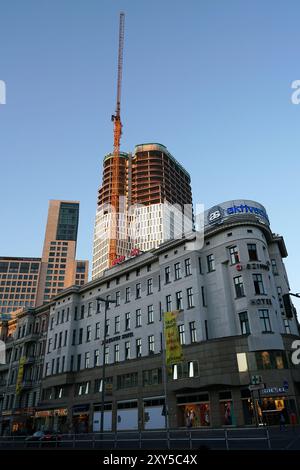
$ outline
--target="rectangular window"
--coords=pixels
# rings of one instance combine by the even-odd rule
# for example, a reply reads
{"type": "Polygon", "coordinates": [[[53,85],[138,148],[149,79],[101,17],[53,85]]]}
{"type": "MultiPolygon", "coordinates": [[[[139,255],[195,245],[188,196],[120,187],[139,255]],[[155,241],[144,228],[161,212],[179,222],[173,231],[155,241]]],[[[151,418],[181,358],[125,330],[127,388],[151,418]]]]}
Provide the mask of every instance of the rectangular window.
{"type": "Polygon", "coordinates": [[[272,331],[271,326],[269,315],[269,311],[266,309],[260,309],[259,312],[259,316],[262,328],[262,332],[270,332],[272,331]]]}
{"type": "Polygon", "coordinates": [[[202,260],[199,256],[198,260],[199,272],[201,274],[203,274],[202,265],[202,260]]]}
{"type": "Polygon", "coordinates": [[[183,345],[185,344],[185,331],[184,324],[180,324],[182,325],[178,325],[178,329],[180,341],[180,344],[183,345]]]}
{"type": "Polygon", "coordinates": [[[130,329],[130,314],[128,311],[125,315],[125,331],[131,330],[130,329]]]}
{"type": "Polygon", "coordinates": [[[170,267],[168,266],[166,267],[165,268],[165,282],[167,285],[170,281],[170,267]]]}
{"type": "Polygon", "coordinates": [[[94,367],[100,366],[100,353],[99,349],[96,349],[94,352],[94,367]]]}
{"type": "Polygon", "coordinates": [[[128,342],[125,342],[125,360],[131,359],[130,358],[130,341],[126,341],[128,342]]]}
{"type": "Polygon", "coordinates": [[[107,305],[106,309],[107,308],[108,311],[110,308],[110,304],[111,296],[109,293],[106,297],[107,305]]]}
{"type": "Polygon", "coordinates": [[[265,293],[263,281],[262,276],[261,274],[253,274],[253,278],[255,293],[257,295],[264,295],[265,293]]]}
{"type": "Polygon", "coordinates": [[[237,358],[238,368],[239,372],[247,372],[248,370],[247,356],[246,353],[237,353],[237,358]]]}
{"type": "Polygon", "coordinates": [[[243,335],[250,334],[250,329],[248,316],[247,312],[243,312],[239,313],[240,324],[241,330],[241,334],[243,335]]]}
{"type": "Polygon", "coordinates": [[[56,374],[59,374],[60,362],[60,358],[59,356],[56,360],[56,374]]]}
{"type": "Polygon", "coordinates": [[[101,300],[97,299],[96,302],[97,302],[96,307],[96,314],[101,313],[101,300]]]}
{"type": "Polygon", "coordinates": [[[120,360],[120,348],[119,344],[115,344],[114,347],[114,362],[119,362],[120,360]]]}
{"type": "Polygon", "coordinates": [[[234,265],[240,262],[240,258],[239,253],[237,246],[234,246],[229,248],[230,260],[231,264],[234,265]]]}
{"type": "Polygon", "coordinates": [[[174,268],[175,280],[181,279],[181,264],[182,263],[178,262],[174,264],[174,268]]]}
{"type": "Polygon", "coordinates": [[[157,385],[161,383],[162,383],[162,372],[161,368],[155,368],[157,369],[145,370],[144,369],[142,376],[143,382],[143,386],[145,387],[151,385],[157,385]]]}
{"type": "Polygon", "coordinates": [[[48,346],[47,353],[50,353],[51,349],[52,342],[52,338],[49,338],[48,341],[48,346]]]}
{"type": "Polygon", "coordinates": [[[91,340],[91,325],[88,325],[86,331],[86,342],[90,342],[91,340]]]}
{"type": "Polygon", "coordinates": [[[244,290],[243,277],[241,276],[234,277],[235,294],[237,298],[244,297],[245,293],[244,290]]]}
{"type": "Polygon", "coordinates": [[[100,338],[100,322],[97,322],[95,328],[95,340],[99,340],[100,338]]]}
{"type": "Polygon", "coordinates": [[[189,257],[187,260],[186,258],[184,262],[185,264],[185,276],[190,276],[192,274],[191,267],[191,261],[189,257]]]}
{"type": "Polygon", "coordinates": [[[74,311],[74,320],[76,321],[78,318],[78,308],[79,307],[75,306],[74,311]]]}
{"type": "Polygon", "coordinates": [[[73,330],[72,335],[72,345],[75,345],[76,343],[76,330],[73,330]]]}
{"type": "Polygon", "coordinates": [[[109,364],[109,346],[105,346],[105,364],[109,364]]]}
{"type": "Polygon", "coordinates": [[[115,319],[115,334],[121,333],[120,332],[120,316],[116,316],[115,319]]]}
{"type": "Polygon", "coordinates": [[[57,334],[55,334],[54,341],[54,345],[53,349],[56,349],[57,345],[57,334]]]}
{"type": "Polygon", "coordinates": [[[130,287],[126,287],[125,294],[125,300],[126,304],[128,302],[130,302],[130,287]]]}
{"type": "Polygon", "coordinates": [[[108,318],[106,319],[105,328],[105,336],[108,336],[110,331],[110,322],[108,318]]]}
{"type": "Polygon", "coordinates": [[[207,256],[207,266],[208,272],[216,271],[215,270],[215,262],[214,255],[212,254],[207,256]]]}
{"type": "Polygon", "coordinates": [[[154,335],[150,335],[149,337],[148,335],[148,348],[149,354],[154,354],[155,350],[154,335]]]}
{"type": "Polygon", "coordinates": [[[81,354],[78,354],[77,357],[77,371],[80,371],[81,367],[81,354]]]}
{"type": "Polygon", "coordinates": [[[183,308],[183,302],[182,291],[178,291],[177,293],[176,291],[176,309],[178,310],[182,310],[183,308]]]}
{"type": "Polygon", "coordinates": [[[151,278],[147,280],[147,295],[153,294],[153,279],[151,278]]]}
{"type": "Polygon", "coordinates": [[[207,306],[206,301],[205,291],[205,287],[203,286],[201,286],[202,303],[202,304],[205,308],[207,306]]]}
{"type": "Polygon", "coordinates": [[[139,299],[141,296],[141,283],[137,283],[139,284],[136,284],[136,299],[139,299]]]}
{"type": "Polygon", "coordinates": [[[190,308],[194,307],[193,291],[192,288],[188,288],[187,291],[187,298],[188,308],[190,308]]]}
{"type": "Polygon", "coordinates": [[[90,352],[86,352],[85,355],[85,367],[86,369],[89,368],[90,364],[90,352]]]}
{"type": "Polygon", "coordinates": [[[278,275],[278,271],[277,264],[275,259],[272,259],[271,261],[272,271],[274,275],[278,275]]]}
{"type": "Polygon", "coordinates": [[[257,248],[256,244],[247,244],[249,259],[251,261],[258,261],[257,248]]]}
{"type": "Polygon", "coordinates": [[[143,339],[139,338],[137,339],[136,340],[136,356],[137,358],[142,356],[142,340],[143,339]]]}
{"type": "MultiPolygon", "coordinates": [[[[131,387],[136,387],[138,384],[138,372],[133,372],[135,373],[131,373],[117,376],[117,389],[123,389],[131,387]]],[[[134,409],[137,405],[137,402],[133,402],[131,403],[134,405],[134,409]]],[[[119,403],[117,408],[121,407],[119,403]]],[[[129,406],[125,406],[129,408],[131,407],[129,406]]]]}
{"type": "Polygon", "coordinates": [[[198,361],[188,361],[190,362],[185,362],[172,365],[172,371],[171,369],[172,379],[175,380],[189,378],[198,377],[199,375],[199,366],[198,361]]]}
{"type": "Polygon", "coordinates": [[[63,333],[62,330],[59,334],[58,347],[59,348],[63,347],[62,346],[62,337],[63,333]]]}
{"type": "Polygon", "coordinates": [[[141,309],[137,309],[136,312],[136,327],[141,327],[142,325],[141,309]]]}
{"type": "Polygon", "coordinates": [[[81,312],[80,319],[84,319],[84,313],[85,307],[83,304],[81,307],[81,312]]]}
{"type": "Polygon", "coordinates": [[[172,311],[172,300],[171,295],[167,295],[166,298],[166,311],[168,312],[172,311]]]}
{"type": "Polygon", "coordinates": [[[150,324],[154,322],[154,310],[153,305],[149,305],[147,308],[147,312],[148,324],[150,324]]]}
{"type": "Polygon", "coordinates": [[[116,294],[116,304],[114,305],[119,306],[120,306],[120,291],[117,291],[116,294]]]}
{"type": "Polygon", "coordinates": [[[92,315],[93,302],[89,302],[88,305],[88,317],[92,315]]]}
{"type": "Polygon", "coordinates": [[[190,335],[190,342],[193,343],[197,341],[196,328],[195,321],[189,323],[190,335]]]}
{"type": "Polygon", "coordinates": [[[285,331],[286,334],[291,334],[290,323],[288,319],[284,319],[284,323],[285,331]]]}
{"type": "Polygon", "coordinates": [[[82,344],[83,336],[83,328],[80,328],[79,331],[79,337],[78,344],[82,344]]]}

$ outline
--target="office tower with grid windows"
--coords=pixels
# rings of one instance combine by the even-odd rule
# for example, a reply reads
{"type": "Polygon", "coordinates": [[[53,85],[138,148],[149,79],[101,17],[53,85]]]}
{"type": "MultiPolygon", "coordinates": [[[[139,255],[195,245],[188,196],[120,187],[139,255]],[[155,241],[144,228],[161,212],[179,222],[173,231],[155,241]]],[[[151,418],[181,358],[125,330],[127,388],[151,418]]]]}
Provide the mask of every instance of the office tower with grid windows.
{"type": "Polygon", "coordinates": [[[88,261],[79,261],[75,260],[79,217],[79,202],[73,201],[50,200],[49,205],[48,216],[41,262],[40,277],[36,304],[40,305],[48,301],[62,290],[74,284],[81,285],[88,281],[88,261]]]}
{"type": "Polygon", "coordinates": [[[38,284],[41,266],[41,258],[17,257],[0,257],[0,313],[2,316],[8,314],[18,309],[26,307],[34,307],[36,303],[38,284]]]}
{"type": "Polygon", "coordinates": [[[48,216],[42,257],[37,258],[25,257],[0,257],[0,321],[6,319],[6,315],[10,315],[20,309],[38,306],[48,301],[64,289],[72,285],[82,285],[88,281],[88,261],[84,260],[79,261],[75,260],[79,212],[79,203],[75,201],[68,201],[50,200],[48,216]]]}
{"type": "MultiPolygon", "coordinates": [[[[119,212],[117,219],[116,261],[128,256],[133,250],[144,251],[156,248],[166,241],[180,238],[185,234],[193,230],[193,220],[191,179],[189,174],[182,166],[170,153],[165,146],[157,143],[149,143],[135,146],[134,154],[120,153],[119,176],[119,195],[120,199],[119,212]]],[[[98,204],[96,216],[94,237],[92,278],[95,279],[103,274],[105,270],[113,265],[109,257],[111,240],[113,236],[112,231],[114,213],[111,206],[112,202],[112,153],[104,157],[103,170],[103,182],[98,194],[98,204]]]]}

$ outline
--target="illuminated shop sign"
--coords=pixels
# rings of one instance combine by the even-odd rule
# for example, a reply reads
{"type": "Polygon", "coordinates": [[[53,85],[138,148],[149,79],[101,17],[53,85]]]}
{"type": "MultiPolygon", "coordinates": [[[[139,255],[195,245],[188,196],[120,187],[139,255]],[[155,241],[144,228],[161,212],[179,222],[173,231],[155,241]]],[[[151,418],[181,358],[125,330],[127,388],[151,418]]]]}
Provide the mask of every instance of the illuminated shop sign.
{"type": "Polygon", "coordinates": [[[207,213],[207,222],[210,224],[221,223],[225,219],[232,216],[239,215],[252,215],[256,216],[264,223],[269,224],[269,219],[266,211],[263,206],[259,204],[252,201],[232,201],[232,202],[225,203],[212,207],[207,213]]]}
{"type": "Polygon", "coordinates": [[[262,390],[261,389],[261,394],[264,395],[286,395],[287,393],[287,392],[286,388],[282,387],[268,387],[270,388],[266,388],[262,390]]]}
{"type": "Polygon", "coordinates": [[[129,259],[139,255],[142,253],[139,249],[135,248],[133,249],[132,249],[127,257],[123,255],[118,257],[113,261],[112,265],[114,266],[120,264],[129,259]]]}

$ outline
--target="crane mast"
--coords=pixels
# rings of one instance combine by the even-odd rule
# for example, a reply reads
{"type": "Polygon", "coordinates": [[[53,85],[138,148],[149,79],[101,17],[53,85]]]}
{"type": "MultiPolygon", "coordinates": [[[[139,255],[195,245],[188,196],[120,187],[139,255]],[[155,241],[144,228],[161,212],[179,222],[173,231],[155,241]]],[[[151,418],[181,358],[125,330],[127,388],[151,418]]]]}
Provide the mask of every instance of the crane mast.
{"type": "Polygon", "coordinates": [[[118,61],[117,91],[117,95],[116,108],[115,115],[112,115],[112,120],[114,123],[114,156],[119,157],[120,147],[120,141],[122,133],[122,126],[120,113],[121,95],[122,76],[123,66],[123,59],[124,37],[124,33],[125,15],[122,11],[120,14],[119,33],[118,61]]]}
{"type": "Polygon", "coordinates": [[[112,161],[112,177],[111,200],[111,204],[115,211],[112,217],[111,234],[109,248],[109,266],[112,266],[117,254],[118,224],[119,203],[120,191],[120,143],[122,132],[122,127],[120,111],[121,109],[121,89],[122,81],[123,59],[124,35],[125,16],[124,12],[120,12],[119,31],[118,62],[117,89],[116,110],[114,115],[111,118],[114,124],[114,147],[112,161]]]}

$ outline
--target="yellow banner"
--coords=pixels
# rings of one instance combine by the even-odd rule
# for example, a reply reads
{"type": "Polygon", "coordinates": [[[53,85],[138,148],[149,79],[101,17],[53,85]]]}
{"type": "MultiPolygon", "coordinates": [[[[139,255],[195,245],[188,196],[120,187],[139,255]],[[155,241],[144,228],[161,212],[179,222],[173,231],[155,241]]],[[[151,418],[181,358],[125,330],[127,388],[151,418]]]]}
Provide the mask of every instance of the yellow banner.
{"type": "Polygon", "coordinates": [[[165,337],[166,357],[166,365],[169,365],[183,361],[183,356],[182,347],[180,343],[179,330],[178,332],[177,319],[178,311],[173,311],[169,312],[164,312],[164,333],[165,337]]]}
{"type": "Polygon", "coordinates": [[[20,358],[19,365],[18,373],[17,377],[16,390],[16,394],[19,395],[21,391],[22,387],[23,376],[24,372],[24,365],[26,361],[26,357],[24,356],[20,358]]]}

